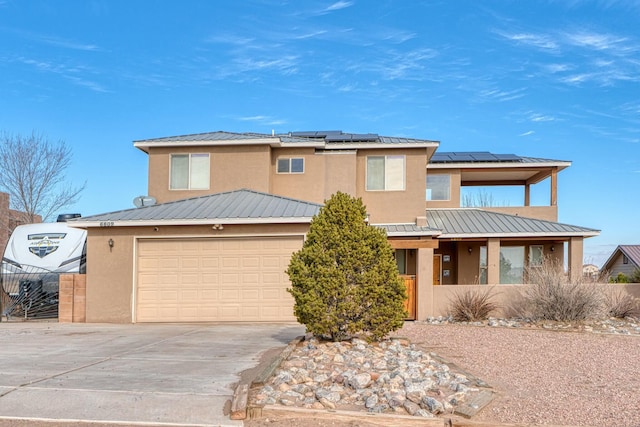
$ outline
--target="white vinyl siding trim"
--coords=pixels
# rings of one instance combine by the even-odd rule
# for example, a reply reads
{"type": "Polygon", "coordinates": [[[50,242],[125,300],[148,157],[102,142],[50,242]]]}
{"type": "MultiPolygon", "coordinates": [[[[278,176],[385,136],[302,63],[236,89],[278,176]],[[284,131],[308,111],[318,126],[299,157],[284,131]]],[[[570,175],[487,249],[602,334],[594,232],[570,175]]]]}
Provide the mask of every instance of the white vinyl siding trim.
{"type": "Polygon", "coordinates": [[[170,157],[170,190],[205,190],[209,189],[210,181],[210,167],[209,154],[203,153],[196,153],[192,154],[172,154],[170,157]]]}

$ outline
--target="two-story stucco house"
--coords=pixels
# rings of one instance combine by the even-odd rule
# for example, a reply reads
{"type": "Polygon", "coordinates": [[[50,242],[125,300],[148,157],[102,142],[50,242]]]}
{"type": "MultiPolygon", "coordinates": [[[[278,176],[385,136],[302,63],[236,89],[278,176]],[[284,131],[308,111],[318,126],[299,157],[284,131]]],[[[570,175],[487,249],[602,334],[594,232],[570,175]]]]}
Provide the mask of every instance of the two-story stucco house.
{"type": "Polygon", "coordinates": [[[86,320],[90,322],[294,321],[286,271],[291,254],[301,247],[311,220],[326,199],[339,190],[361,198],[367,207],[369,223],[385,229],[410,295],[407,305],[411,318],[422,319],[434,313],[433,290],[437,285],[484,283],[524,283],[523,265],[537,263],[547,254],[562,260],[567,243],[571,271],[581,275],[583,238],[598,234],[597,230],[557,223],[557,173],[568,166],[569,162],[477,153],[436,153],[439,143],[435,141],[327,131],[265,134],[218,132],[135,141],[134,146],[149,155],[149,195],[157,201],[155,205],[75,219],[73,225],[88,229],[86,295],[86,320]],[[474,185],[522,185],[526,205],[519,208],[460,208],[460,187],[474,185]],[[551,199],[548,207],[529,206],[530,186],[549,180],[551,199]]]}

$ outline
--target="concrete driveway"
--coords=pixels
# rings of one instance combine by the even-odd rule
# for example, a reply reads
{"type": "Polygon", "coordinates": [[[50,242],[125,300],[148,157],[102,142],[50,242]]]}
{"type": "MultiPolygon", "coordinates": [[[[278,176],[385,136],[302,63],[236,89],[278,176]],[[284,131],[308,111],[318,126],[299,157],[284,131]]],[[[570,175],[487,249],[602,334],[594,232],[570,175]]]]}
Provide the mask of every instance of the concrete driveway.
{"type": "Polygon", "coordinates": [[[304,327],[296,324],[138,324],[132,325],[33,323],[4,323],[0,324],[0,423],[29,421],[29,425],[38,420],[56,420],[62,424],[83,421],[113,424],[204,426],[216,425],[242,425],[241,421],[232,421],[222,413],[225,403],[232,398],[234,384],[238,381],[240,372],[256,367],[263,352],[273,348],[283,347],[291,340],[304,333],[304,327]]]}

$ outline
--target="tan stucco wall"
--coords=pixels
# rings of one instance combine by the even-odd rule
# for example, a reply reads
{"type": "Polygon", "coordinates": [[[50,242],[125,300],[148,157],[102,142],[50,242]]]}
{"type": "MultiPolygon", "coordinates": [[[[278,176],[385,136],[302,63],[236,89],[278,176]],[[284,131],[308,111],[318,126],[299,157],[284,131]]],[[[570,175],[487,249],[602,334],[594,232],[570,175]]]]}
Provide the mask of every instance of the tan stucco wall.
{"type": "Polygon", "coordinates": [[[355,151],[327,151],[317,156],[323,157],[325,165],[324,186],[324,200],[328,199],[339,190],[352,196],[356,196],[357,192],[356,184],[357,180],[357,156],[355,151]]]}
{"type": "Polygon", "coordinates": [[[122,227],[92,228],[88,229],[87,248],[86,317],[87,322],[128,323],[132,322],[132,300],[135,275],[135,256],[134,251],[137,238],[171,237],[237,237],[257,235],[304,235],[308,230],[308,224],[268,224],[266,225],[225,225],[223,230],[212,230],[211,226],[160,226],[156,232],[153,227],[122,227]],[[113,238],[113,249],[109,248],[108,240],[113,238]]]}
{"type": "Polygon", "coordinates": [[[427,161],[427,149],[414,149],[360,150],[357,154],[357,196],[361,197],[370,215],[370,220],[373,224],[396,223],[415,223],[417,217],[424,217],[424,202],[426,191],[425,169],[427,161]],[[405,155],[405,191],[366,191],[366,165],[368,156],[383,156],[386,155],[405,155]]]}
{"type": "Polygon", "coordinates": [[[325,199],[324,185],[325,179],[325,156],[315,155],[314,148],[276,148],[271,150],[270,167],[271,182],[270,193],[297,199],[319,203],[323,203],[325,199]],[[280,158],[300,158],[304,158],[304,173],[300,174],[281,173],[277,173],[277,160],[280,158]]]}
{"type": "MultiPolygon", "coordinates": [[[[500,306],[500,309],[493,313],[492,316],[497,317],[510,317],[516,315],[510,308],[512,302],[517,300],[524,289],[527,285],[499,285],[487,287],[488,286],[468,285],[453,285],[451,286],[434,286],[432,302],[428,316],[444,316],[448,315],[450,302],[456,294],[477,290],[483,291],[490,289],[495,294],[492,300],[500,306]]],[[[605,294],[617,292],[626,293],[640,299],[640,284],[603,284],[597,285],[605,294]]]]}
{"type": "Polygon", "coordinates": [[[244,146],[194,147],[154,148],[149,149],[149,172],[148,195],[156,198],[158,203],[163,203],[169,201],[246,188],[263,192],[269,192],[270,186],[271,166],[270,149],[269,145],[248,145],[244,146]],[[210,153],[210,188],[206,190],[169,190],[170,154],[181,154],[184,153],[210,153]]]}
{"type": "Polygon", "coordinates": [[[558,219],[558,207],[557,206],[531,206],[509,207],[482,207],[481,209],[500,213],[544,220],[556,222],[558,219]]]}

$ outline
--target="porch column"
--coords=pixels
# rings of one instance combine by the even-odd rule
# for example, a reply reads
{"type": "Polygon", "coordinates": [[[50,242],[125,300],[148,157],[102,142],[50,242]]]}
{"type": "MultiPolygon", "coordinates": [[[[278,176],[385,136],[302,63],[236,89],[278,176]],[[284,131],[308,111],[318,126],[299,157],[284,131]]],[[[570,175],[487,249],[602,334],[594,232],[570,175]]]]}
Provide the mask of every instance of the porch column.
{"type": "Polygon", "coordinates": [[[530,207],[530,184],[528,183],[525,184],[524,193],[524,206],[528,207],[529,205],[530,207]]]}
{"type": "Polygon", "coordinates": [[[496,238],[489,238],[487,241],[487,284],[491,285],[500,284],[500,239],[496,238]]]}
{"type": "Polygon", "coordinates": [[[433,248],[418,248],[416,258],[416,273],[417,279],[416,288],[417,307],[416,320],[424,320],[430,316],[434,316],[433,292],[433,256],[434,252],[433,248]]]}
{"type": "Polygon", "coordinates": [[[550,206],[557,206],[557,168],[553,168],[551,172],[550,187],[551,185],[550,192],[550,206]]]}
{"type": "Polygon", "coordinates": [[[569,259],[568,262],[569,273],[569,277],[572,282],[580,280],[582,278],[583,258],[583,237],[572,237],[569,241],[568,254],[569,259]]]}

